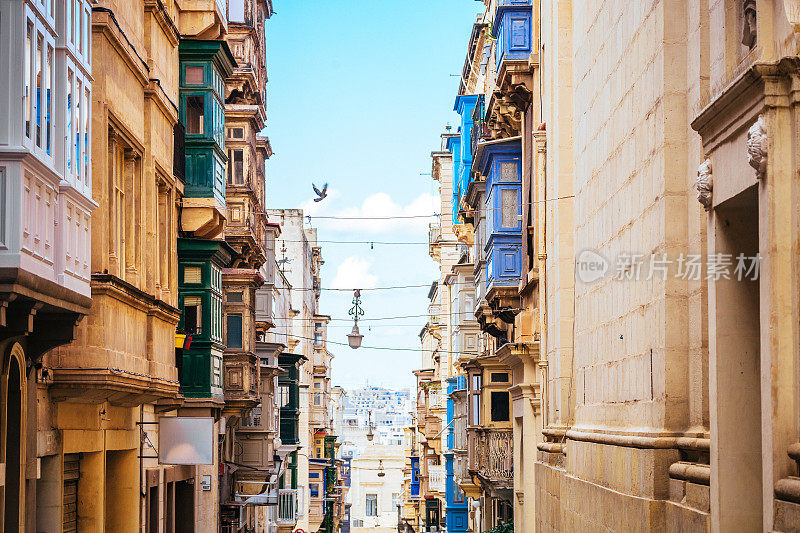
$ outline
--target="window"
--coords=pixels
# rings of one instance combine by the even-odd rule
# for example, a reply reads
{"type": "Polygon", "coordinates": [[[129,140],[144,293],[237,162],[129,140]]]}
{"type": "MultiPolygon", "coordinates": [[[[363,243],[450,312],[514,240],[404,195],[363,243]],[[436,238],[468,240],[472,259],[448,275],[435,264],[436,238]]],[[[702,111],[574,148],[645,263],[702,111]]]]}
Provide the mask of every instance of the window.
{"type": "Polygon", "coordinates": [[[53,65],[53,58],[54,52],[53,47],[48,45],[47,50],[47,55],[45,71],[45,78],[46,104],[45,112],[46,116],[45,123],[45,147],[47,155],[51,155],[51,141],[52,97],[53,65]]]}
{"type": "Polygon", "coordinates": [[[243,172],[244,174],[243,165],[243,150],[239,149],[234,149],[229,151],[228,182],[230,184],[240,185],[244,183],[243,172]]]}
{"type": "Polygon", "coordinates": [[[490,374],[490,379],[492,383],[507,383],[509,380],[509,374],[506,372],[494,372],[490,374]]]}
{"type": "Polygon", "coordinates": [[[509,394],[505,391],[495,391],[491,393],[491,421],[509,421],[509,394]]]}
{"type": "Polygon", "coordinates": [[[204,134],[204,96],[202,95],[187,96],[186,113],[186,133],[191,134],[204,134]]]}
{"type": "Polygon", "coordinates": [[[242,348],[242,313],[227,314],[227,348],[242,348]]]}
{"type": "Polygon", "coordinates": [[[313,398],[314,406],[321,406],[322,404],[322,394],[318,392],[315,392],[313,398]]]}
{"type": "Polygon", "coordinates": [[[470,393],[471,401],[471,417],[470,419],[471,425],[481,425],[481,398],[482,376],[481,374],[473,374],[471,377],[471,389],[470,393]]]}
{"type": "Polygon", "coordinates": [[[65,35],[65,39],[69,37],[71,41],[72,23],[72,11],[71,0],[67,0],[67,5],[65,11],[65,16],[66,20],[65,23],[65,27],[68,33],[65,35]]]}
{"type": "Polygon", "coordinates": [[[201,304],[201,296],[184,296],[184,329],[187,334],[199,334],[202,332],[201,327],[202,304],[201,304]]]}
{"type": "Polygon", "coordinates": [[[519,220],[518,215],[518,210],[517,189],[501,189],[501,226],[507,228],[517,228],[519,220]]]}
{"type": "Polygon", "coordinates": [[[227,301],[230,303],[242,303],[243,301],[243,292],[237,291],[235,292],[229,292],[227,295],[227,301]]]}
{"type": "Polygon", "coordinates": [[[290,391],[288,385],[279,385],[278,390],[278,407],[288,407],[290,404],[290,391]]]}
{"type": "Polygon", "coordinates": [[[81,178],[81,128],[83,108],[82,101],[82,85],[80,80],[76,79],[75,106],[75,124],[73,136],[74,142],[72,147],[75,157],[75,164],[74,171],[78,182],[81,178]]]}
{"type": "Polygon", "coordinates": [[[25,83],[23,99],[25,122],[25,134],[29,139],[31,136],[31,95],[32,91],[31,82],[31,71],[33,32],[33,24],[28,22],[25,47],[24,83],[25,83]]]}
{"type": "Polygon", "coordinates": [[[230,134],[231,138],[236,139],[243,139],[244,137],[244,132],[243,128],[232,128],[228,131],[232,132],[230,134]]]}
{"type": "Polygon", "coordinates": [[[66,131],[65,140],[67,141],[65,149],[66,155],[66,168],[69,173],[72,169],[72,151],[70,147],[69,139],[71,139],[72,131],[72,127],[73,101],[74,97],[73,90],[73,74],[71,70],[68,70],[66,106],[66,131]]]}
{"type": "Polygon", "coordinates": [[[377,517],[377,494],[366,494],[366,516],[377,517]]]}
{"type": "Polygon", "coordinates": [[[188,85],[202,85],[204,82],[204,67],[200,66],[187,66],[185,72],[185,83],[188,85]]]}
{"type": "Polygon", "coordinates": [[[43,37],[40,33],[37,38],[37,44],[35,60],[35,73],[36,95],[34,104],[35,106],[35,116],[36,126],[35,130],[36,144],[40,148],[42,145],[42,132],[41,130],[43,118],[42,100],[43,78],[42,79],[43,56],[44,50],[43,37]]]}
{"type": "Polygon", "coordinates": [[[310,491],[310,495],[312,498],[319,497],[319,483],[310,483],[309,485],[310,491]]]}
{"type": "Polygon", "coordinates": [[[87,187],[90,185],[90,168],[89,155],[90,149],[89,129],[90,127],[89,118],[91,102],[91,94],[88,88],[84,86],[85,90],[83,121],[84,149],[84,170],[83,174],[84,178],[84,182],[87,187]]]}
{"type": "Polygon", "coordinates": [[[186,266],[184,269],[184,283],[189,284],[202,284],[202,271],[201,267],[190,266],[186,266]]]}
{"type": "Polygon", "coordinates": [[[90,54],[90,49],[88,45],[89,37],[91,31],[90,16],[90,10],[84,10],[83,17],[83,28],[82,39],[83,45],[82,49],[85,54],[87,60],[90,54]]]}
{"type": "Polygon", "coordinates": [[[322,387],[322,382],[320,381],[315,381],[314,384],[314,388],[317,389],[321,389],[322,387]]]}

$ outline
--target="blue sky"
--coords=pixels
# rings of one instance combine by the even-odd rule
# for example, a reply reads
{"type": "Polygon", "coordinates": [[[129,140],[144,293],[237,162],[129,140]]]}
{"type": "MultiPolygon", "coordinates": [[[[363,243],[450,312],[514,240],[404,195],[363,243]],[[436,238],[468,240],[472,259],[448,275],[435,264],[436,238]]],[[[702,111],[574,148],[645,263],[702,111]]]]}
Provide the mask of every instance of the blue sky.
{"type": "MultiPolygon", "coordinates": [[[[473,0],[274,0],[275,15],[267,24],[267,128],[275,155],[266,163],[268,208],[304,208],[313,216],[359,216],[422,215],[438,212],[436,188],[430,177],[430,152],[438,149],[445,124],[457,124],[458,117],[452,110],[462,66],[472,23],[483,4],[473,0]],[[311,183],[329,183],[329,197],[320,204],[313,204],[311,183]]],[[[369,287],[428,284],[439,276],[437,265],[429,258],[427,245],[336,244],[323,242],[323,287],[361,288],[365,318],[425,314],[428,288],[372,292],[369,287]]],[[[333,344],[333,383],[348,387],[369,384],[392,387],[412,386],[412,369],[420,367],[419,332],[426,320],[422,317],[361,323],[364,347],[357,350],[333,344]],[[366,346],[413,348],[415,352],[372,350],[366,346]]],[[[436,220],[420,218],[380,221],[312,219],[322,241],[395,241],[427,243],[427,224],[436,220]]],[[[352,296],[349,292],[325,290],[320,300],[320,311],[333,317],[328,340],[346,343],[352,323],[347,321],[352,296]]]]}

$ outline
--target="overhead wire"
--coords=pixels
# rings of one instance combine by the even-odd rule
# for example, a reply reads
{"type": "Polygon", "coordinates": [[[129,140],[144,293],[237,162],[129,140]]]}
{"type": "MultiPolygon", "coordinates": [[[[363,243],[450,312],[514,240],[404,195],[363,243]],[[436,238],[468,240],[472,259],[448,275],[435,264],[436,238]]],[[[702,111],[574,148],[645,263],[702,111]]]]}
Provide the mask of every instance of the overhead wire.
{"type": "MultiPolygon", "coordinates": [[[[442,216],[442,213],[432,213],[430,214],[408,215],[374,216],[350,216],[328,215],[320,215],[304,214],[302,218],[307,219],[356,220],[392,220],[396,219],[401,220],[425,218],[438,218],[442,216]]],[[[543,203],[574,198],[576,195],[565,195],[565,196],[547,199],[528,202],[525,204],[519,204],[512,206],[494,207],[482,209],[482,212],[507,209],[511,207],[522,207],[525,205],[543,203]]],[[[267,211],[261,211],[239,210],[240,213],[251,215],[272,215],[277,216],[279,213],[267,211]]],[[[279,237],[275,240],[282,240],[279,237]]]]}

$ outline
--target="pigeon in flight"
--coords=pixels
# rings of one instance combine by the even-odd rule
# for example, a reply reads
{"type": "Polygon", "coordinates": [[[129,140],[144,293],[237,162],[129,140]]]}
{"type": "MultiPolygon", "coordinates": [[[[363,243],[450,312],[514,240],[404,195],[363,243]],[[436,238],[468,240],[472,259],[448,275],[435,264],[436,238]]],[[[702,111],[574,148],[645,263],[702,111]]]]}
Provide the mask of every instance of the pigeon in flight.
{"type": "Polygon", "coordinates": [[[326,198],[328,185],[329,184],[325,183],[321,191],[312,183],[312,186],[315,192],[318,196],[318,198],[314,198],[314,202],[319,202],[326,198]]]}

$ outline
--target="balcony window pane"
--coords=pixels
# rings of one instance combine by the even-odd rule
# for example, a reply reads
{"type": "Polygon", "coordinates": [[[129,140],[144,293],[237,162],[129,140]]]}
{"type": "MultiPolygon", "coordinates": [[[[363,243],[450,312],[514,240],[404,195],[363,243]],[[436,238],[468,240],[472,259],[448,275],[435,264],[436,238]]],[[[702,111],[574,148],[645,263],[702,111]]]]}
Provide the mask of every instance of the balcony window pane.
{"type": "Polygon", "coordinates": [[[195,334],[199,334],[202,332],[201,327],[201,317],[202,313],[200,296],[186,296],[184,299],[184,328],[186,333],[190,335],[195,334]]]}
{"type": "Polygon", "coordinates": [[[244,176],[243,165],[243,150],[233,150],[233,184],[240,185],[244,183],[243,174],[244,176]]]}
{"type": "Polygon", "coordinates": [[[43,55],[44,51],[43,40],[43,36],[39,33],[37,40],[37,46],[35,60],[35,72],[36,98],[34,103],[35,107],[36,133],[36,146],[42,147],[42,135],[41,128],[43,119],[42,98],[43,81],[42,77],[43,55]]]}
{"type": "Polygon", "coordinates": [[[82,85],[80,81],[76,80],[75,107],[75,118],[74,141],[75,163],[75,172],[79,181],[81,176],[81,128],[83,108],[81,94],[82,96],[82,85]]]}
{"type": "Polygon", "coordinates": [[[88,118],[91,102],[91,92],[86,88],[84,101],[83,124],[84,146],[84,182],[86,186],[90,186],[90,171],[89,152],[90,154],[89,145],[89,127],[90,127],[88,118]]]}
{"type": "Polygon", "coordinates": [[[31,78],[31,67],[32,53],[33,25],[29,23],[27,29],[25,49],[24,82],[25,83],[23,99],[25,122],[25,134],[29,139],[31,136],[31,93],[32,89],[31,78]]]}
{"type": "Polygon", "coordinates": [[[66,31],[65,40],[68,40],[71,31],[72,25],[72,9],[71,2],[68,0],[65,10],[65,25],[66,31]]]}
{"type": "Polygon", "coordinates": [[[472,394],[472,425],[480,425],[480,409],[481,406],[480,401],[481,399],[479,394],[472,394]]]}
{"type": "Polygon", "coordinates": [[[243,301],[243,293],[238,291],[234,292],[229,292],[227,296],[227,301],[230,303],[242,303],[243,301]]]}
{"type": "Polygon", "coordinates": [[[491,372],[490,378],[492,383],[507,383],[509,380],[509,374],[504,372],[491,372]]]}
{"type": "Polygon", "coordinates": [[[242,313],[236,314],[227,314],[227,344],[228,348],[234,348],[238,349],[242,348],[242,313]]]}
{"type": "Polygon", "coordinates": [[[187,125],[186,132],[189,134],[204,134],[204,98],[201,94],[187,97],[187,103],[186,108],[187,114],[186,121],[187,125]]]}
{"type": "Polygon", "coordinates": [[[513,189],[503,189],[501,193],[501,226],[507,228],[516,228],[518,224],[517,190],[513,189]]]}
{"type": "Polygon", "coordinates": [[[322,397],[321,393],[317,392],[315,392],[313,397],[314,405],[315,406],[321,406],[322,404],[322,397]]]}
{"type": "Polygon", "coordinates": [[[509,420],[509,396],[508,392],[502,391],[496,391],[491,393],[491,420],[496,422],[507,421],[509,420]]]}
{"type": "Polygon", "coordinates": [[[88,57],[89,55],[89,49],[88,45],[90,32],[91,32],[90,21],[90,12],[86,9],[83,14],[83,21],[82,44],[82,51],[85,52],[85,56],[88,57]]]}
{"type": "Polygon", "coordinates": [[[204,82],[204,67],[200,66],[186,66],[186,84],[198,85],[202,85],[204,82]]]}
{"type": "Polygon", "coordinates": [[[54,52],[52,47],[48,45],[47,56],[47,61],[45,71],[46,110],[45,133],[46,138],[45,143],[46,153],[51,156],[51,134],[52,102],[52,87],[53,65],[53,56],[54,52]]]}
{"type": "Polygon", "coordinates": [[[79,53],[83,53],[84,49],[84,42],[83,35],[85,31],[85,23],[82,11],[80,4],[80,0],[76,0],[76,39],[79,53]]]}
{"type": "Polygon", "coordinates": [[[68,71],[66,106],[66,133],[65,138],[66,168],[69,174],[72,169],[72,153],[70,140],[72,133],[73,97],[73,75],[71,71],[68,71]]]}
{"type": "Polygon", "coordinates": [[[290,404],[290,393],[288,385],[280,385],[278,389],[278,407],[288,407],[290,404]]]}

